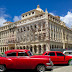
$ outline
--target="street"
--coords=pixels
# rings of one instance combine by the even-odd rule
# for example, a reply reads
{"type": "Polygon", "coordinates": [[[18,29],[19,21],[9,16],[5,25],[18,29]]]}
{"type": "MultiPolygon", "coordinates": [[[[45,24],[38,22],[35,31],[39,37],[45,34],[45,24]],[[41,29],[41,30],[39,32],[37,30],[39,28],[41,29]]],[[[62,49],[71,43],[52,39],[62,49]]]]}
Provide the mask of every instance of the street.
{"type": "MultiPolygon", "coordinates": [[[[64,67],[65,68],[65,67],[70,67],[68,65],[57,65],[53,67],[53,70],[50,71],[45,71],[45,72],[56,72],[56,70],[61,69],[64,67]],[[55,70],[55,71],[54,71],[55,70]]],[[[8,70],[6,72],[36,72],[34,70],[8,70]]]]}

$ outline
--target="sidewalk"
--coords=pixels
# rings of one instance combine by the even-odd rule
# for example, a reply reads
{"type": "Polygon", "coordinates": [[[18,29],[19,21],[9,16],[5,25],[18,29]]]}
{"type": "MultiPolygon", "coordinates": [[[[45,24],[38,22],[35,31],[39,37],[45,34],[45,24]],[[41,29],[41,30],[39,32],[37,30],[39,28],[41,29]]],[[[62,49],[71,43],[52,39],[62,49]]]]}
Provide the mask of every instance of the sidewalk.
{"type": "Polygon", "coordinates": [[[50,72],[72,72],[72,66],[64,66],[66,67],[56,68],[58,69],[52,69],[54,70],[50,72]]]}

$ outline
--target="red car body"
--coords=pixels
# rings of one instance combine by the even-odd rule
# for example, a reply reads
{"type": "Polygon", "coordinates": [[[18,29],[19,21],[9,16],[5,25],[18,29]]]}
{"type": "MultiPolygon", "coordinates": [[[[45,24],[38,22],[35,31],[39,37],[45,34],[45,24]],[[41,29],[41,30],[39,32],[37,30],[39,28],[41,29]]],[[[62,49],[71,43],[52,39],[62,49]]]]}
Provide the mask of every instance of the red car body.
{"type": "Polygon", "coordinates": [[[72,56],[67,56],[62,53],[63,52],[57,51],[48,51],[46,52],[45,52],[41,55],[49,55],[51,59],[51,60],[53,63],[54,64],[68,64],[71,59],[72,61],[72,56]]]}
{"type": "Polygon", "coordinates": [[[31,55],[31,52],[28,50],[20,49],[22,50],[17,49],[19,50],[10,50],[5,52],[4,57],[0,57],[0,65],[6,65],[4,66],[8,69],[35,69],[37,65],[42,64],[43,65],[48,69],[52,69],[53,64],[52,66],[51,61],[49,57],[50,56],[36,55],[31,55]],[[13,56],[12,57],[12,55],[13,55],[13,56]]]}

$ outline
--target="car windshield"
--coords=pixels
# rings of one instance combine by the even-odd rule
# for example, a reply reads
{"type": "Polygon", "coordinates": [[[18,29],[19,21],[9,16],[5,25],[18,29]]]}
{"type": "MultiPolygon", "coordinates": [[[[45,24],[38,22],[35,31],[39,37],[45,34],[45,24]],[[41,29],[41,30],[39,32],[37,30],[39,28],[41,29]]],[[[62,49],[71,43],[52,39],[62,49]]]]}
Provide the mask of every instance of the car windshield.
{"type": "Polygon", "coordinates": [[[28,56],[33,56],[33,53],[29,51],[27,53],[30,55],[28,56]]]}
{"type": "Polygon", "coordinates": [[[72,55],[72,52],[65,52],[66,55],[72,55]]]}

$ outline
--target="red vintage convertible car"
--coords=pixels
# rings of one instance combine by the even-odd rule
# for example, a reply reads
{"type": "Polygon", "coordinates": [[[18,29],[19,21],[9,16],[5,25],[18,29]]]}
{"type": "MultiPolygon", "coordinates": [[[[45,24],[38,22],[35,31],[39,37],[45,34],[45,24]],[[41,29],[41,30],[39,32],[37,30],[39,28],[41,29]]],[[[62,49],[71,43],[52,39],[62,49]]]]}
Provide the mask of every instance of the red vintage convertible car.
{"type": "Polygon", "coordinates": [[[38,55],[34,55],[28,50],[20,49],[22,50],[16,49],[18,50],[12,50],[6,51],[2,57],[0,57],[0,72],[2,71],[3,72],[7,69],[35,69],[39,72],[44,72],[46,68],[48,69],[52,69],[53,65],[52,61],[50,60],[49,56],[38,55]]]}
{"type": "Polygon", "coordinates": [[[62,53],[63,52],[57,51],[47,51],[45,52],[41,55],[49,55],[51,59],[51,60],[53,63],[54,64],[67,64],[72,65],[72,56],[67,56],[62,53]]]}

